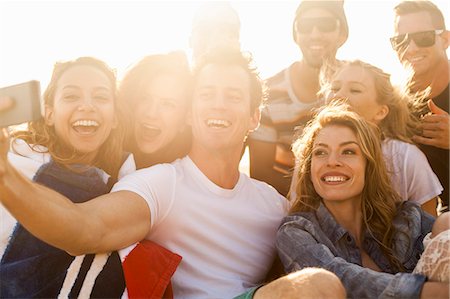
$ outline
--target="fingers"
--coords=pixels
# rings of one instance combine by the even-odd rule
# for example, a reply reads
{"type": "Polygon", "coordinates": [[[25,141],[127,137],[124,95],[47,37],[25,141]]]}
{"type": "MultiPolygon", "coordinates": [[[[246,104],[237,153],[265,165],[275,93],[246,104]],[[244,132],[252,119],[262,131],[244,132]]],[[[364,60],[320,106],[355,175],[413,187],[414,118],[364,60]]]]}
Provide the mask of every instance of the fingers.
{"type": "Polygon", "coordinates": [[[11,98],[2,96],[0,96],[0,112],[6,111],[7,110],[13,106],[14,102],[11,98]]]}
{"type": "Polygon", "coordinates": [[[438,107],[433,101],[434,100],[429,100],[427,103],[430,110],[433,114],[442,115],[448,115],[448,113],[444,110],[438,107]]]}

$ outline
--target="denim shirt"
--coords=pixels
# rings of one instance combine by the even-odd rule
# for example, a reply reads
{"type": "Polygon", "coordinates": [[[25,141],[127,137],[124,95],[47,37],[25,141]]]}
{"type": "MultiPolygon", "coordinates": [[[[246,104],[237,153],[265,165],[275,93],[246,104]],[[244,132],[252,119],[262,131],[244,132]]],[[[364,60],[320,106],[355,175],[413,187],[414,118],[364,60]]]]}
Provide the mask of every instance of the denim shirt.
{"type": "Polygon", "coordinates": [[[399,208],[397,215],[393,221],[395,232],[393,236],[394,242],[394,254],[404,267],[406,272],[396,273],[390,266],[388,260],[383,254],[379,245],[370,234],[366,232],[363,242],[362,247],[378,266],[382,272],[363,267],[360,251],[350,233],[337,223],[332,215],[322,203],[315,212],[301,212],[285,217],[278,231],[276,244],[280,258],[285,268],[288,273],[307,267],[320,267],[335,273],[342,281],[350,298],[419,298],[422,287],[426,280],[426,276],[411,273],[418,261],[424,249],[422,242],[426,234],[431,231],[434,218],[424,212],[419,205],[411,202],[404,202],[399,208]]]}

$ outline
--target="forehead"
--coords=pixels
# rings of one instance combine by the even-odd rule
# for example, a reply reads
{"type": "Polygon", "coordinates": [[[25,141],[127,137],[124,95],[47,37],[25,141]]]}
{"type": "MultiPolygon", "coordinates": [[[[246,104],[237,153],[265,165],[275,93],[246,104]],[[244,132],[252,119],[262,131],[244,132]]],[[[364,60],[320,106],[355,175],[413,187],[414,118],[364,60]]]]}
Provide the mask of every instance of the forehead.
{"type": "Polygon", "coordinates": [[[313,18],[326,17],[330,17],[335,18],[335,16],[330,12],[326,9],[320,8],[309,8],[300,15],[299,18],[313,18]]]}
{"type": "Polygon", "coordinates": [[[322,143],[323,144],[338,144],[350,141],[357,142],[357,138],[353,130],[346,126],[342,125],[328,125],[321,129],[318,133],[315,139],[314,144],[322,143]]]}
{"type": "Polygon", "coordinates": [[[209,88],[226,88],[239,90],[245,93],[249,93],[250,89],[250,80],[249,76],[243,68],[237,65],[208,64],[201,69],[197,77],[195,87],[197,88],[195,89],[208,87],[209,88]]]}
{"type": "Polygon", "coordinates": [[[422,11],[423,12],[418,12],[397,16],[396,15],[395,22],[395,32],[398,34],[402,34],[418,32],[430,30],[434,30],[435,29],[432,23],[431,17],[428,12],[422,11]]]}
{"type": "Polygon", "coordinates": [[[342,67],[339,71],[338,69],[338,71],[333,78],[333,81],[350,81],[363,83],[366,85],[374,84],[374,79],[367,70],[360,66],[350,65],[342,67]]]}
{"type": "Polygon", "coordinates": [[[111,87],[112,83],[104,72],[95,67],[87,65],[79,65],[71,67],[64,72],[61,76],[58,81],[58,86],[67,85],[84,85],[88,84],[97,85],[104,87],[111,87]]]}

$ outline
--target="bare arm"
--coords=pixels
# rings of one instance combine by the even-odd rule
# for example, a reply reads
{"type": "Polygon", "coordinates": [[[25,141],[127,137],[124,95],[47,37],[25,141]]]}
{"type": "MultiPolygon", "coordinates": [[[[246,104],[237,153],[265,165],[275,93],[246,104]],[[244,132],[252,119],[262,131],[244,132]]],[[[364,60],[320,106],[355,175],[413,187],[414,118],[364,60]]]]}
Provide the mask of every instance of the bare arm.
{"type": "Polygon", "coordinates": [[[250,166],[250,174],[252,178],[266,182],[271,185],[276,189],[282,194],[286,196],[289,190],[290,184],[290,177],[279,172],[274,169],[276,150],[276,144],[274,143],[255,140],[250,139],[249,142],[250,166]]]}
{"type": "Polygon", "coordinates": [[[37,237],[52,245],[74,254],[106,252],[119,249],[143,239],[147,233],[150,226],[150,211],[144,199],[133,192],[123,191],[107,194],[81,204],[75,204],[65,197],[58,193],[41,185],[32,182],[17,171],[6,159],[7,138],[3,135],[0,139],[1,152],[0,163],[0,201],[23,226],[37,237]]]}
{"type": "Polygon", "coordinates": [[[432,298],[449,298],[450,296],[450,285],[449,283],[441,282],[426,282],[423,286],[421,291],[420,296],[421,299],[432,298]]]}

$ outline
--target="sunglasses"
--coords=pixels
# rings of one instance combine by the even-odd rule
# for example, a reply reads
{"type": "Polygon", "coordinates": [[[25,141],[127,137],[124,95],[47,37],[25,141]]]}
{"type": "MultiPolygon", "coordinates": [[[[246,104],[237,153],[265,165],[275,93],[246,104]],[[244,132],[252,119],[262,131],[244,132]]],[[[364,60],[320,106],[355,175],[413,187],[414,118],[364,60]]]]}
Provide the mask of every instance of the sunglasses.
{"type": "Polygon", "coordinates": [[[317,18],[301,18],[297,20],[296,25],[297,32],[304,34],[310,34],[313,30],[315,26],[319,31],[323,33],[327,33],[332,32],[336,30],[338,26],[338,20],[334,18],[330,17],[319,17],[317,18]]]}
{"type": "Polygon", "coordinates": [[[434,46],[435,42],[435,37],[440,34],[444,32],[444,29],[439,30],[433,30],[420,32],[403,34],[396,36],[390,38],[391,44],[394,50],[398,50],[404,48],[408,46],[412,39],[416,45],[421,48],[434,46]]]}

